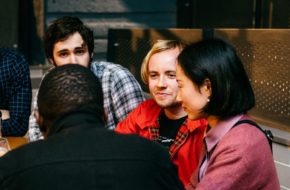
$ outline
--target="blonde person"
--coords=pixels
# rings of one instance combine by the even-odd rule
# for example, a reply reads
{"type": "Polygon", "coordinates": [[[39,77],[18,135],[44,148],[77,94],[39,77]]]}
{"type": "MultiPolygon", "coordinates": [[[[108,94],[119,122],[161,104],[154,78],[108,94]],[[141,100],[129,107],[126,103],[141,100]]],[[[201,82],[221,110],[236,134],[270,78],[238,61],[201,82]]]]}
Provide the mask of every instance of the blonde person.
{"type": "Polygon", "coordinates": [[[180,52],[184,46],[183,42],[172,40],[160,40],[154,44],[152,48],[148,53],[143,62],[141,68],[141,73],[142,79],[148,86],[152,98],[142,103],[128,115],[128,117],[117,125],[116,131],[122,133],[130,133],[137,134],[148,139],[159,143],[169,151],[172,161],[177,167],[179,177],[185,186],[188,184],[191,175],[196,169],[201,148],[203,135],[206,124],[205,120],[192,121],[187,119],[187,115],[181,106],[181,102],[176,100],[178,92],[178,86],[176,80],[176,59],[180,52]]]}

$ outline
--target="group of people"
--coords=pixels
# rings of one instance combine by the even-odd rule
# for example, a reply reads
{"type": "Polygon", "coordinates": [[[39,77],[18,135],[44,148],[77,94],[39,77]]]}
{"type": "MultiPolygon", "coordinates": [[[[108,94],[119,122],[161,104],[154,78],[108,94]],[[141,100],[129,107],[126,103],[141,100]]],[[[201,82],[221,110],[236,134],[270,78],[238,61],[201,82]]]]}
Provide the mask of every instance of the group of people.
{"type": "MultiPolygon", "coordinates": [[[[94,39],[93,33],[79,18],[65,16],[54,21],[49,27],[44,38],[45,51],[48,59],[54,66],[44,77],[33,103],[32,113],[28,122],[27,114],[30,114],[30,105],[15,110],[15,104],[4,100],[14,97],[11,82],[1,82],[0,101],[0,109],[11,114],[4,120],[2,130],[3,136],[24,135],[29,125],[28,135],[31,142],[8,153],[0,159],[0,189],[188,189],[258,189],[273,190],[280,189],[272,153],[265,135],[259,130],[248,123],[238,123],[244,120],[251,120],[247,113],[255,104],[255,97],[248,77],[242,63],[235,50],[229,43],[219,39],[208,39],[189,44],[176,40],[160,40],[155,43],[145,57],[141,67],[141,78],[148,87],[151,98],[146,100],[140,85],[128,70],[117,64],[93,61],[94,39]],[[4,124],[15,121],[24,126],[4,124]],[[6,91],[11,93],[6,95],[6,91]]],[[[20,81],[21,85],[27,84],[26,88],[16,98],[31,102],[31,90],[30,79],[24,76],[27,69],[18,74],[24,77],[20,81]]],[[[8,55],[0,53],[0,62],[10,62],[8,55]]],[[[4,70],[4,64],[0,68],[1,77],[10,73],[10,69],[4,70]]],[[[16,59],[14,67],[21,63],[16,59]]]]}

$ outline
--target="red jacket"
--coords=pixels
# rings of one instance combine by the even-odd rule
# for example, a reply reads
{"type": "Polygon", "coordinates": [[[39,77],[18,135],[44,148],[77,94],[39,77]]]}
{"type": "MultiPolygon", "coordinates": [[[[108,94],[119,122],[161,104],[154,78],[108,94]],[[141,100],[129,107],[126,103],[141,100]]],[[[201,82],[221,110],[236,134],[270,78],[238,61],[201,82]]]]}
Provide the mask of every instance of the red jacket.
{"type": "MultiPolygon", "coordinates": [[[[199,155],[201,150],[204,133],[207,124],[206,120],[200,120],[194,121],[187,119],[182,125],[179,130],[174,142],[169,148],[169,152],[171,156],[172,162],[177,166],[178,170],[178,174],[180,179],[185,186],[189,183],[191,174],[197,169],[199,155]]],[[[129,114],[126,119],[119,123],[114,130],[120,133],[133,133],[154,141],[158,141],[159,131],[159,127],[158,120],[161,110],[161,108],[156,104],[154,100],[147,100],[142,103],[129,114]]]]}

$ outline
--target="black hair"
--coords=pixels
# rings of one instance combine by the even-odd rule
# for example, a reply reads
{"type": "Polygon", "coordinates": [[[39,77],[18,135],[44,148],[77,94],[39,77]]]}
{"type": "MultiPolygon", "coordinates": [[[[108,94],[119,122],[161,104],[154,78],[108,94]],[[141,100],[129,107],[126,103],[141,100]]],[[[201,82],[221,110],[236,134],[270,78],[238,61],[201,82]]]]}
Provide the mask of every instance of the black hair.
{"type": "Polygon", "coordinates": [[[212,93],[210,98],[210,102],[204,107],[203,112],[208,115],[215,115],[222,119],[225,119],[235,115],[245,113],[255,105],[255,97],[249,79],[241,61],[235,50],[231,45],[220,39],[208,39],[197,42],[185,47],[178,57],[178,63],[187,77],[196,85],[200,87],[205,83],[206,79],[210,79],[212,93]]]}
{"type": "Polygon", "coordinates": [[[62,66],[56,67],[47,74],[42,81],[38,94],[38,99],[37,103],[39,108],[39,113],[43,118],[46,122],[51,123],[56,119],[61,116],[70,112],[75,111],[79,109],[87,109],[96,112],[96,117],[103,121],[104,116],[102,87],[98,79],[91,70],[83,66],[76,64],[68,64],[62,66]]]}
{"type": "Polygon", "coordinates": [[[48,28],[44,36],[44,47],[46,55],[48,59],[53,58],[53,50],[54,46],[57,42],[65,40],[72,35],[77,32],[80,34],[83,39],[85,44],[88,46],[88,50],[91,58],[94,50],[94,36],[93,31],[89,28],[77,17],[68,16],[64,16],[64,17],[59,18],[52,22],[52,23],[48,28]]]}

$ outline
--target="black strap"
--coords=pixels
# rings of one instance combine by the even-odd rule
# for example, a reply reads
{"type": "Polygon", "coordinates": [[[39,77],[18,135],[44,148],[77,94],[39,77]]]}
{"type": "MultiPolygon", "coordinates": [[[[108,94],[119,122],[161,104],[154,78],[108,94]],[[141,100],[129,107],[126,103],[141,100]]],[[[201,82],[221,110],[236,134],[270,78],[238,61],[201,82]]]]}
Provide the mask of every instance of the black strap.
{"type": "Polygon", "coordinates": [[[251,120],[240,120],[231,128],[233,128],[241,124],[246,123],[256,127],[257,128],[262,132],[263,132],[267,139],[270,146],[272,152],[272,147],[273,135],[271,131],[269,130],[265,130],[261,128],[258,124],[251,120]]]}

